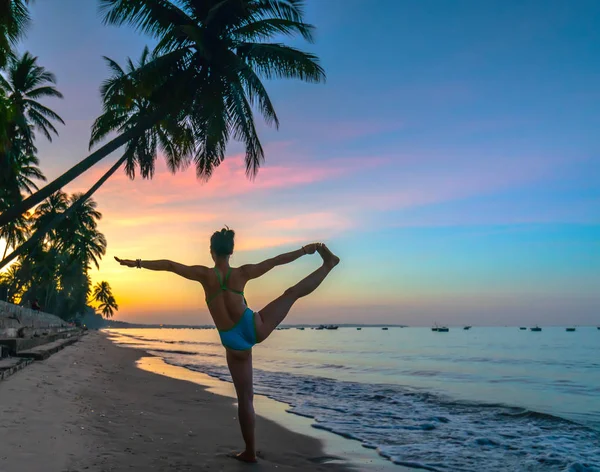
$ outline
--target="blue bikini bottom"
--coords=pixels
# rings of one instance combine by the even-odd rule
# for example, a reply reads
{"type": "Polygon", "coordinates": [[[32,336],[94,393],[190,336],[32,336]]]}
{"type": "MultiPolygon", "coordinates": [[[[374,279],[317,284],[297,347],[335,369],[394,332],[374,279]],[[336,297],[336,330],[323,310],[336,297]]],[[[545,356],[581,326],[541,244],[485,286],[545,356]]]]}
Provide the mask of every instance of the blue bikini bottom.
{"type": "Polygon", "coordinates": [[[227,348],[234,350],[243,351],[250,350],[257,342],[257,337],[254,319],[254,312],[247,307],[240,319],[234,327],[228,330],[222,331],[218,331],[223,345],[227,348]]]}

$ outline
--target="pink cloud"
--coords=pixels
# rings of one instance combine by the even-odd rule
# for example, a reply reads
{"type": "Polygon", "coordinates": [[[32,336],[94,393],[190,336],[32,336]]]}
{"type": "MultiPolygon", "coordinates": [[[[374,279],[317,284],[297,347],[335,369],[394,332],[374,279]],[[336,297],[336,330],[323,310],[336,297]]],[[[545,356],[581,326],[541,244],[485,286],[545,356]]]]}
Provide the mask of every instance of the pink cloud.
{"type": "MultiPolygon", "coordinates": [[[[115,205],[122,205],[124,201],[130,203],[138,201],[150,205],[158,205],[197,200],[222,199],[286,188],[308,185],[319,182],[336,179],[367,168],[381,165],[388,161],[380,158],[362,159],[355,158],[347,159],[333,159],[326,161],[306,161],[302,164],[290,161],[280,165],[267,165],[262,168],[255,180],[251,181],[246,177],[244,158],[240,155],[227,157],[215,171],[209,182],[203,183],[197,179],[193,167],[185,171],[172,175],[162,160],[159,160],[154,178],[150,181],[144,180],[138,176],[134,181],[129,180],[121,169],[111,177],[98,192],[104,201],[113,200],[115,205]]],[[[99,168],[94,168],[69,187],[69,192],[85,191],[104,174],[109,165],[99,168]]]]}
{"type": "Polygon", "coordinates": [[[319,213],[312,213],[292,216],[292,217],[270,220],[263,223],[264,227],[277,230],[289,231],[326,230],[333,230],[340,231],[351,228],[352,224],[348,218],[338,213],[332,212],[321,212],[319,213]]]}

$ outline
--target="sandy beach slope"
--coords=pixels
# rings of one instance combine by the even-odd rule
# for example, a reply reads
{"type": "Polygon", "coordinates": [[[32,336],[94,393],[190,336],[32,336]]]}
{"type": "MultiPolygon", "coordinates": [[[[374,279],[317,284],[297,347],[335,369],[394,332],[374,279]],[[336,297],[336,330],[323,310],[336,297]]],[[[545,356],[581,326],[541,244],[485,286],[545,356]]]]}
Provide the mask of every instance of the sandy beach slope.
{"type": "Polygon", "coordinates": [[[341,465],[320,463],[324,454],[319,440],[291,432],[273,422],[259,418],[257,427],[260,449],[265,457],[258,466],[242,464],[227,457],[227,453],[240,447],[242,443],[236,419],[236,411],[231,399],[207,392],[199,385],[149,373],[134,366],[141,352],[115,346],[102,333],[91,333],[79,342],[44,361],[36,363],[0,383],[0,438],[0,472],[167,471],[257,471],[286,470],[339,471],[346,470],[341,465]]]}

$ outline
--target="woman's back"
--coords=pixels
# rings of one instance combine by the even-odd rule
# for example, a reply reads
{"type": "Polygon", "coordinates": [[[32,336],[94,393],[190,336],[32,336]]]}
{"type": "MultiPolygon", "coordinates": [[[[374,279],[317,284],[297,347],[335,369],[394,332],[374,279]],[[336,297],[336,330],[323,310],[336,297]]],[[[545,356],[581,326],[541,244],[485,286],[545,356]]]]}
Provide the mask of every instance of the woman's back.
{"type": "Polygon", "coordinates": [[[217,267],[215,266],[203,284],[208,308],[218,330],[226,330],[230,329],[237,324],[247,307],[244,295],[244,290],[247,280],[241,268],[234,268],[225,266],[217,267]]]}

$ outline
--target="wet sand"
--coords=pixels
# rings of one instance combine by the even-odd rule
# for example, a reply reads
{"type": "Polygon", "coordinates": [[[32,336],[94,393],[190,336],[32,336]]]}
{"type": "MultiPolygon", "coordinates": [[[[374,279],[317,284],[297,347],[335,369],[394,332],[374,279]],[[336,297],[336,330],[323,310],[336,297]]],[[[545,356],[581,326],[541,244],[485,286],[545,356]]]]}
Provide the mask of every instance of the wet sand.
{"type": "Polygon", "coordinates": [[[233,399],[207,392],[201,385],[154,374],[136,367],[136,362],[144,353],[114,345],[101,333],[91,333],[79,342],[44,361],[36,363],[0,383],[1,414],[0,472],[21,470],[30,472],[179,471],[277,471],[294,469],[310,471],[341,471],[350,469],[340,464],[328,463],[321,444],[317,439],[291,432],[274,422],[258,417],[257,433],[263,458],[258,465],[242,464],[226,456],[242,446],[233,399]]]}

